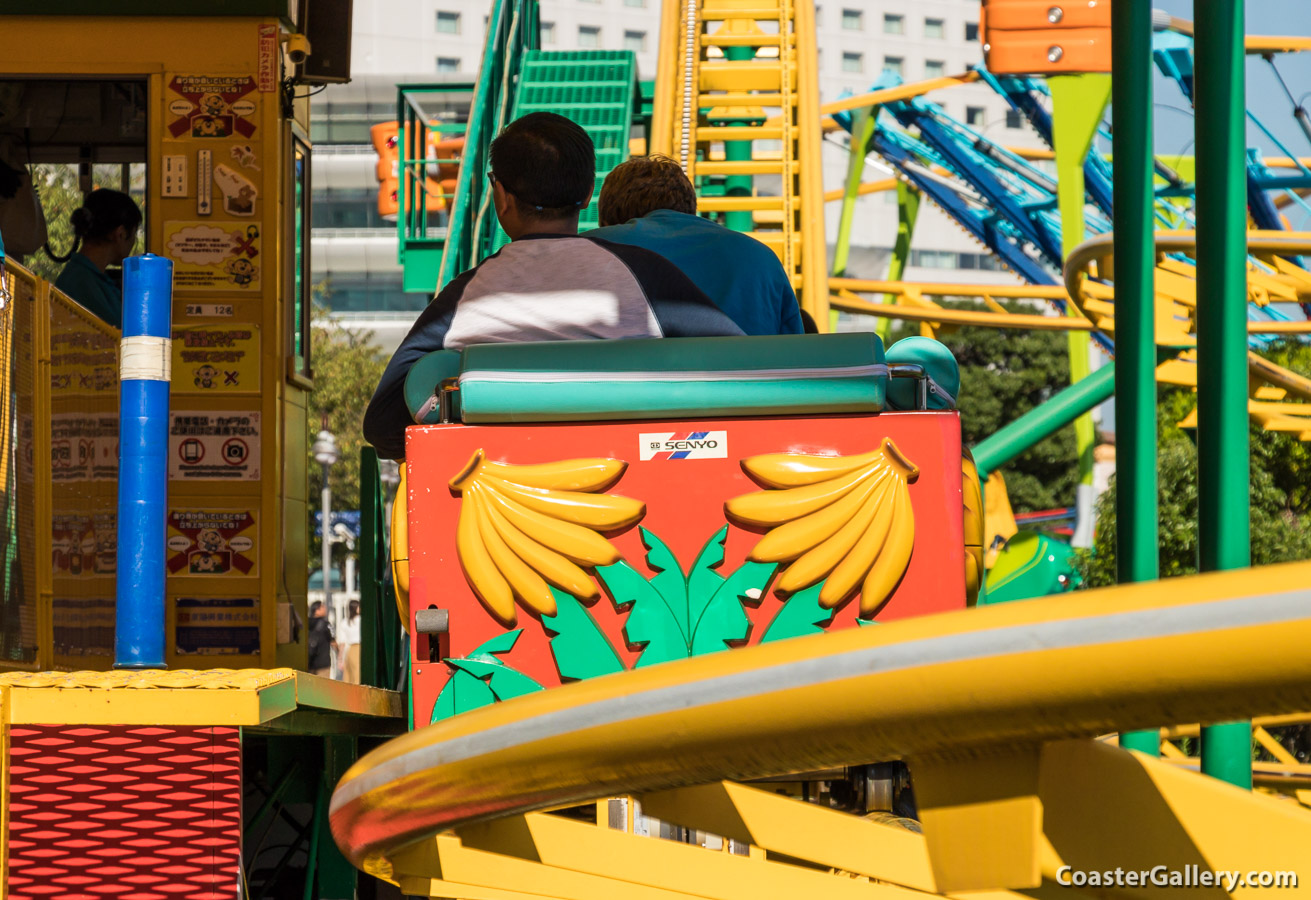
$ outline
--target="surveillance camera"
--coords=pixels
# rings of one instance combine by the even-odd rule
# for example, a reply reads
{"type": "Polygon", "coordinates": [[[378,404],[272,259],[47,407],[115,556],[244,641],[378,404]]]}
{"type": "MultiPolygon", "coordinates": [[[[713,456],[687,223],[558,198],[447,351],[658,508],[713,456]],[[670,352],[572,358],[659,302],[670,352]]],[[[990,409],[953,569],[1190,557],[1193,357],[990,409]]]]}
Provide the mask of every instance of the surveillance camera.
{"type": "Polygon", "coordinates": [[[303,34],[289,34],[285,39],[288,60],[295,65],[302,65],[312,52],[311,44],[303,34]]]}

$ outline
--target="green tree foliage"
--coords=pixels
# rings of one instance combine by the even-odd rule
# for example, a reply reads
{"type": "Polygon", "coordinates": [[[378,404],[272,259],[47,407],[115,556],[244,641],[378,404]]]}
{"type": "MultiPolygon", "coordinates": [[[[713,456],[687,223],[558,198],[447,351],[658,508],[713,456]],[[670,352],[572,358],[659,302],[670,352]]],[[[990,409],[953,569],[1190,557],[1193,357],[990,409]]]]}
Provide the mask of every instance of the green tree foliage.
{"type": "MultiPolygon", "coordinates": [[[[1251,563],[1260,565],[1311,558],[1311,483],[1311,451],[1293,435],[1267,432],[1254,422],[1250,432],[1251,563]]],[[[1159,451],[1158,455],[1160,568],[1162,578],[1198,572],[1199,544],[1197,519],[1199,494],[1196,447],[1191,434],[1177,426],[1196,406],[1196,394],[1190,391],[1167,387],[1161,391],[1158,407],[1159,451]]],[[[1080,554],[1079,563],[1087,587],[1115,584],[1116,481],[1112,478],[1109,489],[1097,501],[1097,534],[1092,552],[1080,554]]],[[[1311,376],[1311,347],[1294,343],[1274,344],[1264,355],[1298,373],[1311,376]]]]}
{"type": "MultiPolygon", "coordinates": [[[[331,468],[330,484],[333,494],[333,507],[337,510],[354,510],[358,505],[360,471],[360,451],[364,444],[362,425],[365,410],[387,362],[373,344],[371,332],[355,329],[328,318],[326,309],[316,305],[312,324],[311,353],[314,387],[309,397],[308,423],[309,437],[307,447],[312,444],[326,417],[326,427],[336,437],[340,460],[331,468]]],[[[317,511],[322,484],[322,469],[310,453],[308,459],[311,510],[317,511]]]]}
{"type": "MultiPolygon", "coordinates": [[[[1045,401],[1069,384],[1067,341],[1063,332],[1041,332],[974,327],[939,331],[939,339],[950,348],[961,368],[961,391],[958,399],[964,444],[971,446],[1045,401]]],[[[1018,512],[1074,505],[1078,477],[1074,430],[1068,427],[1035,445],[1002,469],[1012,506],[1018,512]]],[[[981,304],[969,301],[943,303],[950,309],[985,310],[981,304]]],[[[1033,314],[1034,307],[1013,301],[1006,306],[1010,311],[1033,314]]],[[[895,339],[918,330],[893,330],[895,339]]]]}

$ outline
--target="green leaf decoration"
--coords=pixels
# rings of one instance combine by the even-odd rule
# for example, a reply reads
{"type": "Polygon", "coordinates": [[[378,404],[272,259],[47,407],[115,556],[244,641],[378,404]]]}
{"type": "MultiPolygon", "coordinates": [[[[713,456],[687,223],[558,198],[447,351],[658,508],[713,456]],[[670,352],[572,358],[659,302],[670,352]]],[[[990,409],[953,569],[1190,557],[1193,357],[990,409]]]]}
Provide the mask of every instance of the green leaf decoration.
{"type": "Polygon", "coordinates": [[[716,570],[724,561],[724,545],[729,527],[725,524],[705,545],[697,556],[689,575],[687,586],[689,632],[693,639],[693,652],[695,656],[696,633],[701,617],[726,580],[716,570]]]}
{"type": "Polygon", "coordinates": [[[478,659],[491,662],[500,662],[494,654],[509,652],[514,646],[522,633],[522,629],[514,629],[495,636],[477,647],[467,655],[467,659],[478,659]]]}
{"type": "Polygon", "coordinates": [[[831,623],[835,610],[822,608],[817,601],[822,585],[822,581],[790,596],[774,617],[761,639],[761,643],[824,632],[826,626],[831,623]]]}
{"type": "Polygon", "coordinates": [[[550,647],[562,680],[579,680],[622,671],[624,667],[619,657],[586,608],[572,595],[551,587],[557,608],[556,616],[542,616],[542,623],[550,639],[550,647]]]}
{"type": "Polygon", "coordinates": [[[708,603],[695,627],[691,651],[693,656],[728,649],[731,642],[746,641],[750,631],[750,623],[743,608],[744,604],[757,605],[777,567],[776,563],[763,563],[748,560],[721,583],[708,603]]]}
{"type": "Polygon", "coordinates": [[[449,664],[486,682],[489,686],[495,698],[499,702],[543,690],[543,686],[530,677],[500,661],[487,662],[470,658],[462,659],[448,660],[449,664]]]}
{"type": "Polygon", "coordinates": [[[664,599],[666,604],[677,620],[679,628],[685,638],[690,637],[692,620],[689,615],[687,583],[680,565],[674,555],[658,536],[644,527],[640,527],[640,533],[643,544],[647,548],[646,563],[656,573],[650,580],[664,599]]]}
{"type": "Polygon", "coordinates": [[[434,706],[430,722],[437,722],[459,714],[493,704],[496,698],[488,684],[468,672],[457,669],[440,694],[434,706]]]}
{"type": "MultiPolygon", "coordinates": [[[[680,626],[679,618],[658,589],[623,560],[614,564],[597,568],[597,573],[609,594],[617,610],[630,609],[624,627],[625,638],[630,644],[643,648],[635,668],[688,657],[688,641],[680,626]]],[[[682,578],[675,565],[675,572],[682,578]]]]}
{"type": "Polygon", "coordinates": [[[495,655],[512,650],[523,630],[516,629],[495,636],[472,650],[467,657],[443,660],[454,671],[436,700],[430,722],[435,722],[504,700],[543,689],[536,681],[509,666],[495,655]]]}

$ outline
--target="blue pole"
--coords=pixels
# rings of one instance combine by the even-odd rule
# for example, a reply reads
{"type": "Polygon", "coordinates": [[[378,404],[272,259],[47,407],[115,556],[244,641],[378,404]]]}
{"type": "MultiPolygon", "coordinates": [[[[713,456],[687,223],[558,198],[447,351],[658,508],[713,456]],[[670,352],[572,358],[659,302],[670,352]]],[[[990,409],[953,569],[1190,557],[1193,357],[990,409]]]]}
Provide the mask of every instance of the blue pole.
{"type": "Polygon", "coordinates": [[[173,264],[168,258],[147,254],[125,260],[120,368],[120,428],[115,655],[115,668],[165,668],[165,543],[169,391],[171,352],[170,339],[173,264]]]}

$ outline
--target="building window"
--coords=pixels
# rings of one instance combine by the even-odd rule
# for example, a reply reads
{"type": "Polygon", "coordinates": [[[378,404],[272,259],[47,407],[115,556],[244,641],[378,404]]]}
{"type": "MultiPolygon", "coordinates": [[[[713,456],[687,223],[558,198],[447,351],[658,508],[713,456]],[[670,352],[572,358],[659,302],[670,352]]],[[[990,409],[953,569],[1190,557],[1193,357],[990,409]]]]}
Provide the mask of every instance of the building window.
{"type": "Polygon", "coordinates": [[[945,62],[938,60],[926,60],[925,65],[925,78],[938,78],[945,76],[945,62]]]}
{"type": "Polygon", "coordinates": [[[841,25],[844,30],[863,30],[863,12],[860,10],[843,8],[842,13],[842,20],[841,25]]]}
{"type": "Polygon", "coordinates": [[[579,26],[578,33],[578,47],[584,49],[595,49],[600,47],[601,28],[594,26],[579,26]]]}
{"type": "Polygon", "coordinates": [[[540,42],[544,45],[552,45],[556,43],[556,27],[554,22],[540,22],[540,42]]]}
{"type": "Polygon", "coordinates": [[[1018,129],[1022,127],[1021,114],[1015,110],[1011,109],[1006,111],[1005,122],[1007,129],[1018,129]]]}
{"type": "Polygon", "coordinates": [[[624,49],[629,50],[635,53],[641,53],[646,51],[646,42],[647,36],[645,31],[631,31],[625,30],[623,36],[623,45],[624,49]]]}
{"type": "Polygon", "coordinates": [[[461,68],[461,60],[457,58],[441,57],[436,58],[436,68],[438,73],[458,73],[461,68]]]}
{"type": "Polygon", "coordinates": [[[623,5],[628,7],[645,8],[647,4],[645,0],[624,0],[623,5]]]}
{"type": "Polygon", "coordinates": [[[449,34],[459,34],[461,30],[461,15],[457,12],[438,11],[436,14],[436,29],[438,33],[449,34]]]}
{"type": "Polygon", "coordinates": [[[897,35],[904,34],[904,16],[899,14],[884,14],[883,19],[883,32],[886,34],[892,34],[897,35]]]}
{"type": "Polygon", "coordinates": [[[975,127],[983,127],[986,112],[983,107],[967,106],[965,113],[966,124],[975,127]]]}
{"type": "Polygon", "coordinates": [[[977,42],[979,38],[979,26],[977,22],[966,22],[964,25],[964,39],[968,42],[977,42]]]}
{"type": "Polygon", "coordinates": [[[844,52],[842,55],[842,71],[850,73],[858,73],[863,72],[863,54],[856,52],[844,52]]]}
{"type": "Polygon", "coordinates": [[[900,77],[904,77],[904,58],[895,56],[884,56],[883,67],[884,71],[890,72],[900,77]]]}
{"type": "Polygon", "coordinates": [[[922,250],[911,250],[910,265],[916,267],[942,269],[955,269],[959,267],[960,258],[957,253],[950,251],[922,250]]]}
{"type": "Polygon", "coordinates": [[[925,38],[934,39],[940,39],[945,36],[944,27],[944,19],[926,18],[924,24],[924,34],[925,38]]]}

